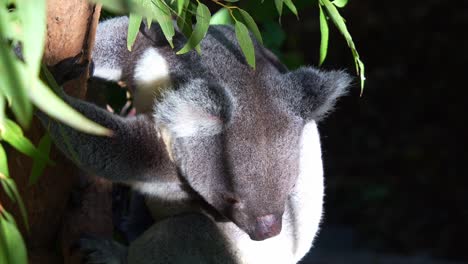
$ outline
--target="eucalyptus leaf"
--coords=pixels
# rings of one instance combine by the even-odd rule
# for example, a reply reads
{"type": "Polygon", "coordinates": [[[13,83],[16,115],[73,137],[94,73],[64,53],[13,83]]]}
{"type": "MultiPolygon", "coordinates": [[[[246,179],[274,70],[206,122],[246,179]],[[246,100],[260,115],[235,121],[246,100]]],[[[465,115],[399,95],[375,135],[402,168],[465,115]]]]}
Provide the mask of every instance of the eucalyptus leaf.
{"type": "Polygon", "coordinates": [[[13,192],[10,188],[6,181],[8,179],[6,178],[0,178],[0,184],[1,184],[4,191],[7,195],[9,199],[13,202],[15,202],[15,196],[13,192]]]}
{"type": "Polygon", "coordinates": [[[22,54],[27,66],[29,75],[27,79],[31,81],[26,83],[29,88],[36,84],[36,80],[39,73],[41,60],[45,44],[46,30],[46,23],[47,19],[46,8],[47,0],[36,0],[32,1],[28,0],[17,0],[16,9],[20,17],[22,24],[22,54]]]}
{"type": "Polygon", "coordinates": [[[7,157],[6,153],[2,145],[0,143],[0,178],[3,177],[7,178],[10,175],[9,172],[8,166],[7,157]]]}
{"type": "Polygon", "coordinates": [[[201,41],[205,36],[208,30],[211,17],[211,14],[207,6],[199,2],[197,9],[197,21],[194,29],[190,37],[187,42],[182,49],[177,52],[177,54],[184,54],[188,52],[199,45],[201,41]]]}
{"type": "Polygon", "coordinates": [[[6,118],[4,128],[1,132],[1,136],[3,140],[7,142],[17,150],[22,153],[28,156],[33,157],[37,156],[37,157],[47,161],[48,159],[44,154],[40,153],[30,141],[30,140],[26,138],[18,125],[12,121],[6,118]]]}
{"type": "Polygon", "coordinates": [[[255,69],[255,53],[253,43],[250,37],[249,32],[247,28],[242,22],[236,21],[235,27],[235,31],[237,39],[242,51],[243,52],[247,62],[251,67],[255,69]]]}
{"type": "Polygon", "coordinates": [[[179,30],[183,33],[185,37],[189,38],[191,35],[193,31],[192,24],[192,13],[187,11],[184,11],[181,16],[180,15],[177,19],[177,23],[179,30]]]}
{"type": "Polygon", "coordinates": [[[281,19],[283,7],[283,0],[273,0],[276,2],[274,2],[278,13],[280,18],[281,19]]]}
{"type": "MultiPolygon", "coordinates": [[[[0,131],[3,126],[4,128],[5,116],[5,107],[6,101],[5,97],[1,94],[1,89],[0,92],[0,131]]],[[[1,86],[1,82],[0,84],[1,86]]]]}
{"type": "Polygon", "coordinates": [[[187,8],[190,1],[191,0],[177,0],[177,14],[180,16],[187,8]]]}
{"type": "Polygon", "coordinates": [[[0,217],[0,249],[3,253],[3,257],[7,261],[2,263],[26,264],[28,263],[26,247],[23,239],[19,231],[15,225],[9,221],[6,220],[2,217],[0,217]]]}
{"type": "Polygon", "coordinates": [[[150,0],[149,3],[149,7],[153,16],[153,17],[159,24],[160,25],[164,35],[172,48],[174,48],[173,42],[173,38],[175,34],[174,24],[172,18],[170,9],[163,0],[150,0]]]}
{"type": "Polygon", "coordinates": [[[233,25],[234,23],[234,22],[228,9],[226,8],[221,8],[211,17],[210,21],[210,25],[233,25]]]}
{"type": "MultiPolygon", "coordinates": [[[[27,96],[26,81],[27,77],[25,65],[14,56],[12,52],[12,48],[4,41],[0,41],[0,89],[2,90],[2,94],[9,98],[12,111],[20,124],[24,127],[28,125],[32,117],[32,106],[29,101],[27,96]]],[[[0,40],[5,39],[5,33],[8,24],[6,20],[6,17],[0,14],[0,40]]]]}
{"type": "Polygon", "coordinates": [[[327,19],[320,4],[319,5],[319,9],[320,29],[321,35],[320,48],[319,65],[321,66],[325,60],[327,55],[329,36],[329,29],[327,19]]]}
{"type": "Polygon", "coordinates": [[[333,22],[340,32],[344,37],[348,45],[351,50],[355,63],[356,71],[360,78],[361,90],[361,95],[364,89],[365,75],[365,70],[363,62],[361,61],[351,36],[347,28],[344,20],[340,14],[335,6],[328,0],[319,0],[321,5],[325,8],[330,18],[333,22]]]}
{"type": "Polygon", "coordinates": [[[3,217],[4,217],[5,220],[13,224],[14,225],[16,225],[16,222],[14,218],[10,213],[5,210],[1,211],[0,209],[0,218],[3,217]]]}
{"type": "Polygon", "coordinates": [[[294,15],[298,18],[298,12],[296,7],[292,1],[293,0],[284,0],[284,4],[289,8],[294,15]]]}
{"type": "Polygon", "coordinates": [[[127,0],[89,0],[92,2],[102,4],[103,7],[108,10],[115,13],[124,13],[129,11],[129,5],[127,0]]]}
{"type": "Polygon", "coordinates": [[[42,82],[40,81],[36,88],[29,91],[29,95],[31,100],[41,111],[71,127],[80,131],[90,134],[106,136],[113,134],[110,130],[88,119],[74,109],[72,108],[63,101],[42,82]]]}
{"type": "MultiPolygon", "coordinates": [[[[30,177],[29,178],[29,184],[32,185],[36,183],[41,175],[42,175],[45,168],[47,164],[44,160],[35,158],[33,161],[33,164],[30,177]]],[[[47,132],[40,140],[37,147],[40,152],[44,154],[49,156],[52,143],[51,137],[47,132]]]]}
{"type": "Polygon", "coordinates": [[[3,182],[6,183],[7,188],[11,189],[10,190],[10,193],[13,194],[14,198],[15,199],[11,199],[15,202],[18,202],[21,214],[27,230],[29,230],[29,225],[26,208],[22,199],[20,195],[16,184],[11,177],[3,180],[3,182]]]}
{"type": "Polygon", "coordinates": [[[245,23],[245,24],[259,42],[263,45],[263,41],[262,36],[258,27],[254,20],[250,15],[249,13],[244,10],[240,9],[238,9],[238,10],[242,16],[245,23]]]}
{"type": "Polygon", "coordinates": [[[333,4],[338,7],[341,8],[345,7],[348,2],[348,0],[336,0],[332,1],[333,4]]]}
{"type": "Polygon", "coordinates": [[[133,45],[135,41],[139,31],[142,20],[142,16],[137,14],[131,13],[129,15],[128,31],[127,36],[127,47],[130,52],[131,50],[133,45]]]}

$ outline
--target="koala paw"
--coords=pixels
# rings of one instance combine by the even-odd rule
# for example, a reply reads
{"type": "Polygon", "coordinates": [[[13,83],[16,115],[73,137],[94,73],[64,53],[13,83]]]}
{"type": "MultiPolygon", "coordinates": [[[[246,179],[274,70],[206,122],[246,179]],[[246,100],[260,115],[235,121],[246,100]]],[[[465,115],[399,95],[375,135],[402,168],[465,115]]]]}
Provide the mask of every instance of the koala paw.
{"type": "Polygon", "coordinates": [[[99,238],[90,236],[83,236],[78,242],[75,246],[78,250],[82,252],[83,256],[83,263],[88,264],[127,264],[127,248],[124,246],[112,240],[99,238]]]}

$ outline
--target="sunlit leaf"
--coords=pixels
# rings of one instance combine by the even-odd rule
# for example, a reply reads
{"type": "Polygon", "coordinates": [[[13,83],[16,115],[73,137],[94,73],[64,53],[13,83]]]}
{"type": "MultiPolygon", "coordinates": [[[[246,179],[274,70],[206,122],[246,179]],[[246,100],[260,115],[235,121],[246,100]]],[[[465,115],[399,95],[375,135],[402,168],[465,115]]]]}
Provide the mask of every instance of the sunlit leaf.
{"type": "Polygon", "coordinates": [[[2,263],[28,264],[26,248],[24,241],[19,231],[16,226],[11,222],[6,220],[2,217],[0,217],[0,253],[5,254],[1,257],[7,260],[2,263]]]}
{"type": "Polygon", "coordinates": [[[348,31],[344,20],[339,13],[336,7],[328,0],[319,0],[321,5],[324,7],[327,12],[329,17],[333,22],[340,32],[344,37],[353,55],[357,74],[358,74],[360,78],[361,88],[361,95],[364,87],[365,77],[365,70],[363,62],[361,61],[358,53],[355,47],[355,45],[349,32],[348,31]]]}
{"type": "Polygon", "coordinates": [[[190,12],[183,12],[182,15],[177,18],[177,23],[179,30],[183,33],[185,37],[189,38],[191,35],[193,31],[192,24],[192,13],[190,12]]]}
{"type": "Polygon", "coordinates": [[[292,1],[293,0],[284,0],[284,4],[288,7],[295,16],[298,17],[298,12],[296,7],[292,1]]]}
{"type": "Polygon", "coordinates": [[[7,158],[6,152],[5,151],[2,145],[0,144],[0,178],[2,174],[4,178],[5,177],[9,177],[10,174],[9,173],[7,158]]]}
{"type": "Polygon", "coordinates": [[[216,12],[211,18],[210,23],[210,25],[233,25],[234,23],[230,13],[228,9],[226,8],[222,8],[216,12]]]}
{"type": "Polygon", "coordinates": [[[257,25],[254,20],[250,15],[249,13],[244,10],[240,9],[239,10],[239,11],[242,16],[244,20],[245,24],[255,37],[262,45],[263,43],[262,37],[257,25]]]}
{"type": "Polygon", "coordinates": [[[319,5],[319,9],[320,29],[321,35],[320,48],[319,65],[322,65],[327,55],[328,45],[329,36],[329,32],[328,23],[326,17],[320,4],[319,5]]]}
{"type": "Polygon", "coordinates": [[[147,4],[149,4],[149,8],[151,11],[153,15],[153,17],[159,24],[160,25],[164,35],[172,48],[174,48],[173,43],[173,38],[175,34],[175,31],[170,9],[166,4],[161,1],[163,0],[152,0],[147,4]]]}
{"type": "Polygon", "coordinates": [[[66,124],[73,128],[86,133],[97,135],[111,135],[111,131],[108,129],[90,120],[72,108],[63,101],[42,82],[40,81],[35,89],[31,89],[29,92],[30,99],[40,110],[49,115],[49,116],[66,124]]]}
{"type": "Polygon", "coordinates": [[[177,0],[177,14],[180,16],[188,6],[188,4],[191,2],[188,0],[177,0]]]}
{"type": "MultiPolygon", "coordinates": [[[[41,175],[42,175],[45,168],[47,164],[44,160],[35,158],[33,161],[33,164],[30,177],[29,178],[29,184],[32,185],[36,183],[41,175]]],[[[42,153],[49,156],[52,143],[51,137],[47,132],[39,141],[37,149],[42,153]]]]}
{"type": "Polygon", "coordinates": [[[47,160],[47,157],[38,151],[35,147],[30,141],[30,140],[26,138],[18,125],[12,121],[6,118],[4,128],[1,132],[1,136],[3,140],[7,142],[17,150],[22,153],[31,157],[37,156],[43,159],[47,160]]]}
{"type": "Polygon", "coordinates": [[[9,176],[9,172],[6,153],[2,145],[0,143],[0,182],[5,192],[9,198],[13,201],[15,200],[13,192],[10,189],[5,181],[9,176]]]}
{"type": "Polygon", "coordinates": [[[280,18],[281,19],[283,7],[283,0],[273,0],[275,1],[275,5],[280,18]]]}
{"type": "Polygon", "coordinates": [[[121,13],[128,12],[129,10],[129,0],[89,0],[93,2],[102,4],[104,8],[112,12],[117,13],[121,13]]]}
{"type": "Polygon", "coordinates": [[[22,54],[27,65],[29,74],[28,79],[30,81],[25,84],[30,87],[36,85],[36,76],[38,76],[40,68],[40,64],[45,44],[46,28],[46,22],[47,18],[46,11],[46,0],[36,0],[32,1],[28,0],[17,0],[16,9],[20,17],[22,24],[22,54]]]}
{"type": "Polygon", "coordinates": [[[247,62],[251,67],[255,69],[255,53],[253,43],[250,37],[249,32],[246,26],[242,23],[238,21],[236,21],[235,27],[235,31],[237,39],[242,51],[243,52],[247,62]]]}
{"type": "MultiPolygon", "coordinates": [[[[27,97],[26,88],[26,82],[27,74],[25,66],[20,62],[12,52],[11,47],[4,41],[0,41],[0,88],[3,94],[11,100],[11,109],[20,124],[24,127],[28,125],[32,117],[32,107],[27,97]]],[[[6,28],[8,24],[5,17],[0,12],[0,39],[5,39],[6,28]]]]}
{"type": "Polygon", "coordinates": [[[211,14],[207,6],[199,2],[197,9],[197,21],[194,29],[190,37],[187,42],[182,49],[177,52],[177,54],[183,54],[188,52],[200,44],[201,41],[205,36],[208,30],[211,17],[211,14]]]}
{"type": "MultiPolygon", "coordinates": [[[[0,89],[0,130],[4,128],[5,118],[5,105],[6,101],[4,96],[2,94],[0,89]]],[[[0,84],[1,86],[1,81],[0,84]]]]}
{"type": "Polygon", "coordinates": [[[348,0],[336,0],[332,1],[333,4],[338,7],[341,8],[345,7],[348,2],[348,0]]]}
{"type": "Polygon", "coordinates": [[[139,31],[142,20],[142,16],[137,14],[131,13],[129,16],[128,30],[127,37],[127,47],[130,52],[131,50],[131,49],[136,39],[137,35],[139,31]]]}

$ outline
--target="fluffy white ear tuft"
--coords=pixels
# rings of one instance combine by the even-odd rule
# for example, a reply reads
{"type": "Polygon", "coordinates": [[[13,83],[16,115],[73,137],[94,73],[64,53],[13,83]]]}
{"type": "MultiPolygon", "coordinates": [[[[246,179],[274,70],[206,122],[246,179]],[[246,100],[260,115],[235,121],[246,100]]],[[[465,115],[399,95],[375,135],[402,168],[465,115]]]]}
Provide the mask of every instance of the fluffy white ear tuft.
{"type": "Polygon", "coordinates": [[[200,79],[197,79],[192,81],[184,87],[176,91],[167,92],[164,96],[161,102],[156,104],[155,111],[155,118],[156,124],[167,128],[175,138],[180,137],[199,137],[215,135],[222,131],[225,121],[225,101],[221,95],[216,90],[209,87],[208,83],[200,79]]]}

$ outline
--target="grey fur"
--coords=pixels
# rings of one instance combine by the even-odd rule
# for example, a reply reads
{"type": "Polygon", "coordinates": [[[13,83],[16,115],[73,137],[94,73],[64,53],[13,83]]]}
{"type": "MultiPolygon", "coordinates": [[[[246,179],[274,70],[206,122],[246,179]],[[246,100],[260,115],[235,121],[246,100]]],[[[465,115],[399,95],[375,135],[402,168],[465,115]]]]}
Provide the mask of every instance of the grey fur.
{"type": "MultiPolygon", "coordinates": [[[[111,139],[86,135],[67,127],[60,126],[53,122],[49,123],[52,137],[58,146],[80,166],[110,180],[124,182],[145,189],[150,196],[163,197],[169,194],[157,186],[168,186],[176,192],[175,203],[184,206],[188,201],[195,202],[196,206],[188,206],[213,217],[226,217],[254,239],[264,239],[274,235],[258,236],[260,219],[273,218],[275,227],[281,228],[281,222],[300,172],[300,151],[301,137],[305,124],[318,120],[328,112],[349,83],[349,78],[344,72],[325,72],[309,67],[290,72],[268,51],[255,42],[257,68],[253,70],[248,66],[240,50],[232,28],[223,26],[211,27],[201,45],[202,55],[198,55],[195,51],[179,56],[167,45],[159,27],[155,25],[140,32],[131,53],[125,50],[122,37],[127,31],[120,30],[129,22],[121,17],[101,24],[98,33],[106,30],[107,24],[109,32],[96,45],[94,61],[96,65],[122,69],[121,79],[127,81],[136,91],[135,66],[147,49],[154,49],[167,61],[171,84],[171,91],[163,93],[155,106],[153,121],[147,114],[128,119],[120,118],[94,106],[70,97],[66,97],[67,102],[90,118],[112,129],[115,133],[111,139]],[[108,57],[111,49],[119,55],[108,57]]],[[[182,46],[185,39],[178,32],[174,41],[177,48],[182,46]]],[[[147,98],[152,102],[157,98],[147,98]]]]}

